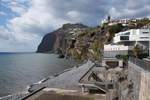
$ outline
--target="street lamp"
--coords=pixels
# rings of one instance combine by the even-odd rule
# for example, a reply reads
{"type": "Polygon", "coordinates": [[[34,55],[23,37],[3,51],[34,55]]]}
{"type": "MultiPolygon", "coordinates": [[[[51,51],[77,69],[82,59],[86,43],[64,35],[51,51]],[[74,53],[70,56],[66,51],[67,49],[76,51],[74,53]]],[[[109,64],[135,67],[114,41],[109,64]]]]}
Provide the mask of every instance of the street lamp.
{"type": "Polygon", "coordinates": [[[150,39],[149,41],[149,59],[150,57],[150,39]]]}

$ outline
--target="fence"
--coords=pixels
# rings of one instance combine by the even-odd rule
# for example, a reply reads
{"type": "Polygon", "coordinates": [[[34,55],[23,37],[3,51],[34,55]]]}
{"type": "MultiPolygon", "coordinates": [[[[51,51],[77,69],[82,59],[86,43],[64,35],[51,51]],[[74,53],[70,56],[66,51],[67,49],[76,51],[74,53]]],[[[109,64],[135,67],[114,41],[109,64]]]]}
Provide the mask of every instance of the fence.
{"type": "Polygon", "coordinates": [[[137,65],[138,66],[144,69],[145,70],[150,72],[150,62],[139,59],[131,57],[129,58],[129,62],[130,62],[137,65]]]}

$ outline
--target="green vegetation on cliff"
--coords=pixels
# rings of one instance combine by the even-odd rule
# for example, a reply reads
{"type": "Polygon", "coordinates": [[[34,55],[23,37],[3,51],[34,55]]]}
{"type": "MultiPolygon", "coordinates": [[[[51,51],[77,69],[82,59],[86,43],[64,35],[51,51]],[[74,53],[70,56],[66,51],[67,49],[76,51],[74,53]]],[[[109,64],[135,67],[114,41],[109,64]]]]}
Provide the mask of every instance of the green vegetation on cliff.
{"type": "MultiPolygon", "coordinates": [[[[101,26],[95,27],[89,27],[82,24],[65,24],[60,28],[59,29],[44,36],[44,37],[41,43],[38,48],[37,52],[49,52],[51,51],[59,54],[63,56],[61,57],[65,57],[82,60],[88,59],[95,60],[100,60],[103,54],[103,45],[108,43],[112,43],[112,40],[115,34],[116,33],[130,29],[135,28],[140,28],[146,25],[150,25],[150,20],[146,18],[143,19],[135,20],[133,20],[128,22],[126,26],[120,23],[116,24],[112,24],[106,23],[101,26]]],[[[139,50],[135,50],[135,52],[137,51],[139,50]]],[[[137,55],[136,53],[135,55],[137,55]]]]}
{"type": "Polygon", "coordinates": [[[68,55],[69,55],[73,58],[83,60],[87,59],[96,60],[100,60],[101,58],[104,41],[103,42],[105,35],[101,35],[102,31],[101,33],[101,28],[97,27],[98,28],[89,28],[86,30],[79,33],[76,38],[76,42],[73,42],[75,43],[71,45],[74,45],[73,48],[71,48],[72,46],[68,49],[68,55]]]}

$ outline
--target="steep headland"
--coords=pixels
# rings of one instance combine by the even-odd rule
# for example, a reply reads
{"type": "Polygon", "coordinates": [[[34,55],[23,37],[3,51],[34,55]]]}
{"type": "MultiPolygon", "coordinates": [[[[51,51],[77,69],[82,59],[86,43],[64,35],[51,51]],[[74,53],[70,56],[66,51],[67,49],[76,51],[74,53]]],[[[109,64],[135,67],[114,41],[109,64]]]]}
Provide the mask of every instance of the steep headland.
{"type": "Polygon", "coordinates": [[[88,57],[93,58],[94,56],[94,59],[99,59],[99,55],[100,55],[99,51],[101,50],[102,46],[102,41],[105,35],[103,35],[103,33],[100,27],[96,27],[92,28],[82,24],[64,24],[61,28],[45,35],[42,41],[38,47],[37,52],[46,53],[50,52],[60,54],[65,56],[66,57],[70,57],[79,59],[83,59],[82,60],[88,57]]]}
{"type": "Polygon", "coordinates": [[[65,24],[60,28],[52,32],[45,35],[42,41],[38,47],[37,52],[46,53],[56,53],[62,55],[59,57],[66,57],[84,60],[86,59],[99,60],[100,60],[101,57],[103,53],[102,54],[103,49],[103,45],[108,43],[112,43],[112,39],[116,33],[130,29],[134,29],[141,28],[146,25],[150,22],[150,20],[146,18],[142,19],[134,20],[129,20],[124,24],[125,23],[115,22],[110,22],[104,23],[100,26],[94,27],[89,27],[85,25],[81,24],[65,24]]]}
{"type": "MultiPolygon", "coordinates": [[[[139,19],[137,20],[129,20],[128,23],[125,23],[125,26],[121,23],[117,21],[117,24],[113,22],[111,23],[105,23],[101,26],[95,27],[88,27],[84,25],[80,24],[66,24],[64,25],[60,28],[59,29],[45,35],[41,43],[38,48],[37,52],[47,53],[48,52],[56,53],[64,55],[67,57],[69,57],[83,60],[87,59],[91,59],[95,61],[100,59],[103,54],[103,45],[108,43],[112,43],[112,39],[115,34],[115,33],[126,30],[131,29],[141,28],[145,28],[150,26],[150,20],[148,19],[139,19]]],[[[67,70],[60,74],[57,74],[52,77],[51,76],[47,78],[43,81],[38,82],[38,84],[35,84],[31,85],[33,89],[38,90],[38,88],[44,87],[51,88],[51,87],[58,88],[74,89],[74,88],[78,87],[79,83],[81,82],[80,79],[83,76],[87,76],[88,74],[88,70],[90,70],[92,73],[88,78],[88,82],[92,81],[93,83],[93,78],[97,83],[97,80],[104,83],[108,81],[113,82],[117,82],[117,85],[116,83],[110,84],[111,86],[110,87],[112,91],[112,86],[117,86],[117,89],[123,89],[121,90],[115,90],[113,94],[118,94],[118,92],[121,96],[123,93],[124,100],[126,100],[128,96],[129,97],[134,97],[133,94],[133,86],[132,81],[128,82],[127,78],[129,69],[123,68],[112,68],[100,67],[96,64],[90,61],[89,63],[89,61],[81,66],[77,66],[71,69],[67,70]],[[97,69],[92,70],[88,68],[95,68],[97,69]],[[99,75],[99,79],[98,80],[97,75],[99,75]],[[93,73],[95,71],[97,73],[93,73]],[[109,77],[112,76],[112,78],[109,77]],[[111,80],[114,79],[116,80],[111,80]]],[[[30,95],[30,93],[21,93],[22,94],[20,94],[4,97],[8,100],[19,100],[27,96],[28,98],[28,94],[30,95]]],[[[112,97],[112,94],[108,92],[106,95],[111,95],[112,97]]],[[[115,100],[119,98],[115,96],[115,100]]],[[[102,86],[101,90],[105,89],[102,86]]]]}
{"type": "Polygon", "coordinates": [[[87,27],[88,29],[88,27],[82,24],[64,24],[62,27],[56,30],[45,35],[40,44],[38,47],[37,52],[39,52],[44,53],[53,51],[57,50],[61,48],[63,48],[64,44],[65,45],[64,41],[65,43],[65,38],[70,35],[71,35],[75,32],[85,30],[87,27]]]}

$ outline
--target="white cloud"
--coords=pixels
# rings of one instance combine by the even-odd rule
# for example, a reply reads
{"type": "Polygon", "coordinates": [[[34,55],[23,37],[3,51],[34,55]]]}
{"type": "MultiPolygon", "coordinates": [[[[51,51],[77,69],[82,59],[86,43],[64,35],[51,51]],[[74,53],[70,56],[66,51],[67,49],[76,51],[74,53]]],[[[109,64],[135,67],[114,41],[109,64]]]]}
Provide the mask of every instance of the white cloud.
{"type": "Polygon", "coordinates": [[[26,12],[27,10],[27,6],[23,4],[23,2],[22,1],[18,2],[17,0],[12,0],[12,1],[7,3],[7,7],[11,9],[12,11],[13,12],[18,14],[19,15],[20,15],[26,12]]]}
{"type": "Polygon", "coordinates": [[[80,13],[77,11],[69,11],[68,13],[67,11],[67,16],[72,20],[76,22],[82,21],[81,20],[81,13],[80,13]]]}
{"type": "Polygon", "coordinates": [[[31,34],[22,34],[16,33],[10,30],[5,28],[6,27],[0,26],[0,51],[3,52],[15,52],[30,51],[35,51],[35,48],[37,48],[37,42],[38,44],[40,39],[41,41],[41,37],[35,34],[29,35],[31,34]]]}
{"type": "Polygon", "coordinates": [[[128,1],[120,0],[68,0],[2,0],[0,1],[5,2],[6,7],[8,7],[14,13],[19,14],[16,16],[9,20],[7,24],[7,28],[5,28],[1,29],[0,34],[0,41],[6,41],[0,44],[0,51],[3,45],[8,44],[6,45],[11,45],[10,48],[15,48],[11,51],[15,51],[24,50],[22,51],[31,50],[36,50],[37,47],[43,35],[50,32],[55,29],[56,29],[65,23],[71,22],[76,23],[74,22],[79,22],[90,25],[98,25],[101,19],[108,14],[109,14],[115,18],[123,18],[136,16],[135,17],[149,16],[150,10],[150,1],[148,0],[136,0],[126,0],[128,1]],[[10,42],[7,41],[12,41],[10,42]]]}
{"type": "Polygon", "coordinates": [[[109,8],[109,14],[113,16],[115,18],[132,18],[141,17],[145,17],[150,16],[150,11],[149,7],[150,5],[150,1],[148,0],[141,0],[143,1],[139,0],[127,0],[126,2],[123,0],[113,0],[113,4],[110,6],[112,6],[110,10],[109,8]]]}
{"type": "Polygon", "coordinates": [[[7,15],[5,12],[0,11],[0,16],[2,16],[7,15]]]}
{"type": "MultiPolygon", "coordinates": [[[[13,50],[18,51],[19,50],[27,51],[28,50],[35,51],[43,35],[61,26],[62,24],[70,22],[66,20],[61,18],[58,18],[51,13],[50,10],[47,10],[48,8],[44,6],[48,4],[41,4],[45,2],[36,1],[38,0],[34,0],[32,1],[31,2],[31,6],[24,12],[23,10],[23,14],[21,10],[18,10],[22,7],[20,6],[19,6],[20,8],[18,9],[15,8],[18,7],[18,4],[19,3],[15,2],[11,3],[12,6],[10,7],[13,12],[20,14],[20,16],[14,18],[9,20],[9,22],[7,25],[7,29],[0,31],[1,37],[3,39],[3,43],[0,45],[3,46],[5,48],[3,44],[10,45],[12,45],[8,47],[13,48],[14,48],[13,50]],[[12,42],[5,42],[11,40],[5,39],[9,37],[5,37],[5,36],[9,36],[14,38],[15,39],[10,41],[12,42]],[[12,35],[7,35],[5,31],[7,31],[7,33],[12,33],[12,35]],[[20,48],[24,48],[25,49],[20,49],[20,48]],[[16,47],[16,50],[15,49],[16,47]]],[[[9,49],[11,50],[13,49],[9,49]]]]}
{"type": "Polygon", "coordinates": [[[110,15],[114,18],[121,16],[120,12],[118,12],[118,10],[116,8],[112,7],[109,12],[109,16],[110,15]]]}
{"type": "Polygon", "coordinates": [[[2,26],[0,26],[0,39],[9,40],[12,35],[9,31],[2,26]]]}

